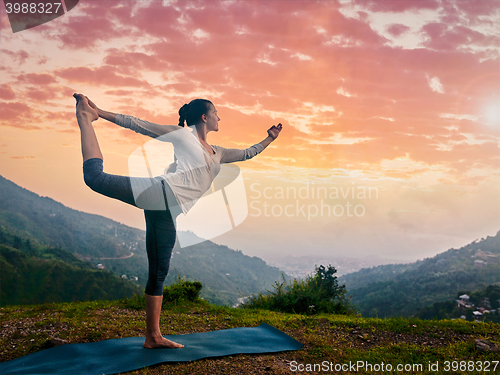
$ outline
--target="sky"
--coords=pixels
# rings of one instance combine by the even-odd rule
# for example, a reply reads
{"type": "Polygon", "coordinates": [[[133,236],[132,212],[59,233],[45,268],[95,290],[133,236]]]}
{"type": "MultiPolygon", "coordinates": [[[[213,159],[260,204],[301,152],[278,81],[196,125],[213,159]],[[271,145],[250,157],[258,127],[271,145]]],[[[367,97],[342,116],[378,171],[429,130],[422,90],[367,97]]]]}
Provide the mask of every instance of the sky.
{"type": "MultiPolygon", "coordinates": [[[[3,3],[0,7],[0,174],[23,187],[77,210],[102,215],[133,227],[146,228],[141,210],[96,194],[83,183],[79,132],[74,113],[73,92],[82,92],[103,109],[162,124],[177,125],[179,107],[197,97],[213,101],[221,119],[218,133],[209,133],[209,143],[229,148],[246,148],[266,138],[266,130],[281,121],[283,129],[278,139],[254,159],[238,163],[246,190],[248,216],[239,226],[211,240],[265,260],[279,257],[313,255],[406,261],[422,259],[497,233],[500,228],[500,1],[437,0],[269,1],[259,0],[217,1],[112,1],[82,0],[69,13],[42,25],[13,34],[3,3]]],[[[101,119],[94,123],[108,173],[129,175],[128,157],[149,139],[101,119]]]]}

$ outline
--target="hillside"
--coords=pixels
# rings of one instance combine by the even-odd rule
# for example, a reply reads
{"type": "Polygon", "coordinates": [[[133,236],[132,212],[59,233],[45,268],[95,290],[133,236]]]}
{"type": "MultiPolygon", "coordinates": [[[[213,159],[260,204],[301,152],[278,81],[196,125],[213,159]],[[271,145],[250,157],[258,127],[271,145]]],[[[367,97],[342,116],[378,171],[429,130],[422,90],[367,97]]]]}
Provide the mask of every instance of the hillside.
{"type": "Polygon", "coordinates": [[[500,282],[500,231],[496,236],[483,239],[472,243],[459,249],[451,249],[434,257],[408,264],[380,266],[362,270],[339,278],[339,283],[345,283],[348,295],[352,295],[352,301],[364,316],[390,317],[395,316],[412,316],[420,310],[437,302],[453,299],[459,291],[464,290],[476,291],[485,288],[489,285],[500,282]]]}
{"type": "Polygon", "coordinates": [[[35,238],[41,243],[55,247],[66,249],[82,257],[119,257],[126,256],[143,246],[144,240],[144,235],[143,231],[123,225],[106,218],[73,210],[48,197],[42,197],[19,186],[1,176],[0,177],[0,226],[16,232],[23,238],[23,233],[35,238]]]}
{"type": "Polygon", "coordinates": [[[500,323],[500,285],[491,285],[486,288],[475,292],[463,291],[458,292],[455,299],[441,302],[437,302],[432,305],[420,310],[416,316],[421,319],[465,319],[469,321],[478,321],[500,323]]]}
{"type": "MultiPolygon", "coordinates": [[[[119,299],[142,293],[139,287],[108,272],[94,269],[90,265],[72,265],[59,259],[73,256],[61,249],[45,249],[44,254],[39,256],[30,256],[17,249],[0,244],[0,259],[1,279],[0,306],[53,302],[85,301],[119,299]]],[[[75,263],[79,261],[75,258],[75,263]]]]}
{"type": "MultiPolygon", "coordinates": [[[[382,319],[364,318],[357,316],[333,315],[308,316],[259,310],[237,309],[212,305],[205,302],[191,303],[185,302],[178,305],[166,305],[160,324],[164,335],[176,335],[239,327],[253,327],[266,323],[281,330],[304,344],[303,348],[297,351],[260,355],[235,355],[189,362],[164,364],[127,373],[138,374],[271,374],[312,373],[345,374],[349,373],[384,374],[462,374],[481,373],[472,371],[451,371],[452,361],[472,363],[478,369],[489,361],[490,373],[498,373],[498,352],[481,352],[474,341],[481,338],[500,346],[500,325],[457,321],[426,321],[402,318],[382,319]],[[305,368],[306,364],[319,366],[326,363],[327,367],[313,372],[305,368]],[[392,366],[392,371],[375,371],[375,366],[383,363],[385,367],[392,366]],[[334,368],[351,363],[357,365],[349,371],[334,368]],[[439,371],[429,371],[429,363],[439,363],[439,371]],[[402,367],[397,371],[397,365],[411,367],[402,367]],[[446,361],[450,361],[446,372],[446,361]]],[[[144,336],[145,322],[143,309],[136,309],[130,300],[108,302],[88,302],[0,308],[0,317],[3,326],[0,341],[2,362],[23,356],[43,349],[50,338],[58,337],[72,343],[92,342],[115,338],[144,336]]]]}
{"type": "Polygon", "coordinates": [[[171,270],[167,278],[167,284],[172,284],[177,276],[185,277],[189,280],[197,280],[203,284],[202,297],[217,304],[234,305],[238,298],[270,289],[275,280],[281,279],[282,272],[276,268],[268,266],[263,260],[257,257],[249,257],[238,251],[208,241],[204,243],[183,249],[175,249],[171,263],[171,270]]]}
{"type": "MultiPolygon", "coordinates": [[[[89,261],[94,267],[99,263],[117,276],[127,275],[131,282],[135,282],[138,287],[144,288],[147,278],[147,256],[145,248],[145,232],[97,215],[93,215],[73,210],[47,197],[41,197],[0,176],[0,242],[10,247],[16,247],[25,252],[29,250],[14,245],[14,241],[36,243],[66,250],[76,255],[79,259],[89,261]]],[[[269,266],[259,258],[247,256],[238,251],[206,241],[184,249],[175,248],[171,263],[171,269],[165,284],[172,284],[178,276],[193,280],[200,280],[204,285],[202,297],[214,303],[230,305],[237,303],[238,298],[270,288],[274,281],[280,279],[282,273],[277,268],[269,266]]]]}

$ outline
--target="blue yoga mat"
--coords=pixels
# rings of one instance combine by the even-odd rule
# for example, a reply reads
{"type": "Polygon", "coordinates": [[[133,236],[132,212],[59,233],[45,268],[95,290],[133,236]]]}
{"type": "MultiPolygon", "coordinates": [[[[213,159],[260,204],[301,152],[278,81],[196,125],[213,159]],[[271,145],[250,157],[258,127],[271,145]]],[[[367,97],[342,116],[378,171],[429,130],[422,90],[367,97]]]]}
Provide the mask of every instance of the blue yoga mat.
{"type": "Polygon", "coordinates": [[[170,340],[183,344],[186,348],[176,349],[143,349],[144,337],[137,337],[114,339],[91,343],[69,344],[48,349],[0,364],[0,374],[4,375],[15,374],[32,375],[45,374],[97,375],[106,374],[113,374],[130,371],[161,363],[193,361],[204,358],[228,356],[238,354],[273,353],[300,349],[303,345],[297,341],[274,327],[264,323],[257,327],[242,327],[208,332],[166,336],[170,340]]]}

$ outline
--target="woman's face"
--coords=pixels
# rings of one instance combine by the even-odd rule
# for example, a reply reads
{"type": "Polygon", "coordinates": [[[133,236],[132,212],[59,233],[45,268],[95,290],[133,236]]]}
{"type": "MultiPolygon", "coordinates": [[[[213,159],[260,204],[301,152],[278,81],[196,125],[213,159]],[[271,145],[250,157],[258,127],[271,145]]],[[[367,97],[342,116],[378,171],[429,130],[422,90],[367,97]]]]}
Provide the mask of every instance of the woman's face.
{"type": "Polygon", "coordinates": [[[207,112],[206,116],[207,116],[206,124],[207,128],[207,131],[218,131],[218,123],[221,119],[218,117],[216,108],[212,105],[211,104],[211,109],[207,112]]]}

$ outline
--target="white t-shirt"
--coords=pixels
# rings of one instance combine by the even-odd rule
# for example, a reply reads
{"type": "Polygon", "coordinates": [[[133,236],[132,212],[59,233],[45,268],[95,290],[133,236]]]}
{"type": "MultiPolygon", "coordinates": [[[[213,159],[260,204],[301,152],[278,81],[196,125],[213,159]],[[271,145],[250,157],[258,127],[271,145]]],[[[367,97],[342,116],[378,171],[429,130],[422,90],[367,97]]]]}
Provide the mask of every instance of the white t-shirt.
{"type": "Polygon", "coordinates": [[[117,114],[115,120],[118,125],[132,130],[138,133],[152,137],[163,142],[168,142],[173,144],[176,162],[175,169],[171,168],[161,176],[171,189],[179,206],[185,215],[193,207],[196,202],[210,187],[213,181],[220,171],[220,164],[248,160],[263,151],[264,147],[258,143],[246,149],[227,149],[219,146],[211,145],[215,154],[210,154],[200,142],[196,134],[195,127],[182,127],[163,135],[158,134],[153,130],[159,125],[131,116],[117,114]]]}

